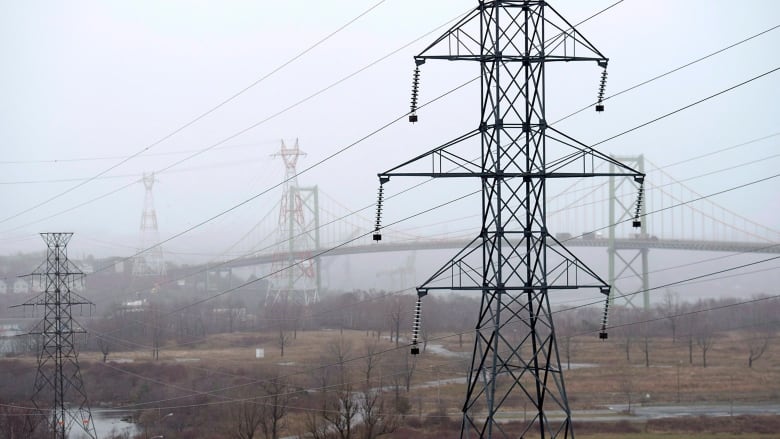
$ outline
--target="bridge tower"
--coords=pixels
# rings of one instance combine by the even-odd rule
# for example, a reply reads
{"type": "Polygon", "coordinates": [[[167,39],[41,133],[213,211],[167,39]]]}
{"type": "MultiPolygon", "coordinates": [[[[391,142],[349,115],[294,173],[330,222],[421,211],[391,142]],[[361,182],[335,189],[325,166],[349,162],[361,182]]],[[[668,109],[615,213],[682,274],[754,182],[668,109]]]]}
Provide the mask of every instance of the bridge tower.
{"type": "MultiPolygon", "coordinates": [[[[642,292],[644,310],[650,308],[648,261],[649,248],[646,244],[650,237],[647,232],[647,222],[642,220],[640,228],[629,234],[627,224],[638,215],[633,204],[624,202],[625,198],[617,195],[627,186],[631,184],[627,178],[611,176],[609,183],[609,209],[608,264],[608,281],[612,288],[610,294],[610,300],[613,304],[616,297],[623,298],[626,305],[637,307],[632,301],[638,296],[634,293],[642,292]],[[619,228],[630,239],[628,244],[616,248],[616,232],[619,228]],[[632,279],[639,279],[640,283],[637,289],[632,291],[627,285],[628,281],[617,281],[626,275],[632,279]]],[[[641,173],[645,173],[645,162],[643,154],[636,156],[611,156],[616,160],[634,167],[641,173]]],[[[647,202],[642,202],[639,208],[639,217],[645,219],[647,202]]],[[[610,164],[610,173],[614,172],[614,165],[610,164]]]]}
{"type": "Polygon", "coordinates": [[[73,318],[72,307],[77,306],[95,306],[90,302],[79,296],[74,290],[83,283],[84,274],[67,257],[67,245],[73,233],[41,233],[48,247],[46,261],[31,275],[34,282],[43,287],[44,291],[39,296],[20,306],[43,306],[43,319],[30,334],[39,337],[38,367],[34,384],[32,403],[41,414],[30,426],[31,433],[41,421],[46,421],[49,436],[56,439],[66,439],[74,424],[90,438],[96,439],[97,435],[80,371],[75,336],[87,333],[73,318]]]}
{"type": "MultiPolygon", "coordinates": [[[[546,198],[548,185],[556,185],[563,178],[630,176],[641,184],[644,175],[555,129],[546,123],[545,68],[548,63],[590,61],[606,69],[608,59],[545,1],[480,0],[476,7],[417,56],[409,121],[418,122],[416,105],[420,80],[419,67],[429,60],[468,61],[478,63],[481,77],[480,118],[477,128],[379,175],[380,186],[396,176],[473,178],[481,187],[481,229],[473,240],[419,287],[412,338],[412,354],[419,354],[416,336],[419,330],[421,297],[439,290],[476,292],[482,296],[463,408],[461,438],[573,437],[571,418],[559,356],[549,298],[551,292],[587,287],[598,289],[608,301],[609,286],[562,245],[547,228],[546,198]],[[509,425],[498,420],[515,420],[526,403],[532,409],[529,418],[509,425]],[[618,171],[606,172],[596,170],[601,163],[613,164],[618,171]]],[[[381,186],[374,240],[381,240],[381,186]]],[[[603,95],[606,71],[602,75],[601,97],[603,95]]],[[[605,110],[601,98],[595,111],[605,110]]]]}
{"type": "Polygon", "coordinates": [[[140,232],[140,245],[139,254],[134,258],[132,274],[139,277],[161,277],[165,275],[166,271],[163,255],[162,247],[158,244],[160,240],[159,235],[158,224],[153,195],[153,187],[156,180],[153,172],[148,174],[144,173],[142,180],[145,189],[144,206],[141,219],[140,232]]]}
{"type": "Polygon", "coordinates": [[[277,257],[272,267],[271,281],[265,303],[291,301],[306,305],[318,301],[321,288],[321,276],[320,261],[313,253],[320,248],[319,221],[319,196],[317,186],[303,187],[298,185],[296,166],[299,158],[306,155],[299,147],[298,138],[292,147],[288,147],[282,139],[281,149],[271,157],[281,157],[285,167],[285,174],[278,221],[278,240],[277,257]]]}

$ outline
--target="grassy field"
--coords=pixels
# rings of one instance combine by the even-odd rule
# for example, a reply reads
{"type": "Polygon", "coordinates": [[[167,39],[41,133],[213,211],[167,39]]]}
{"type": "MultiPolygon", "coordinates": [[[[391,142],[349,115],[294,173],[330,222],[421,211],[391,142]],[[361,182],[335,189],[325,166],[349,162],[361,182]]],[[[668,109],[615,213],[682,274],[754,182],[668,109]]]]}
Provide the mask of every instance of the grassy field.
{"type": "MultiPolygon", "coordinates": [[[[771,345],[763,357],[748,370],[746,342],[752,334],[735,332],[721,335],[707,355],[707,368],[702,365],[701,349],[693,344],[693,364],[690,364],[688,339],[674,341],[669,338],[649,339],[649,367],[645,366],[644,340],[634,339],[629,342],[630,361],[626,359],[626,338],[612,337],[605,343],[593,337],[580,337],[572,340],[572,370],[565,371],[565,379],[577,435],[581,438],[633,439],[718,438],[738,437],[742,439],[780,437],[780,416],[707,418],[681,418],[646,421],[578,422],[577,417],[582,410],[604,410],[609,406],[633,404],[662,405],[709,403],[738,404],[780,402],[780,347],[771,345]]],[[[358,389],[365,381],[365,370],[369,356],[379,365],[372,375],[371,386],[402,387],[399,391],[408,402],[404,431],[426,437],[432,421],[441,425],[441,431],[458,428],[465,387],[463,383],[470,358],[473,340],[464,336],[461,344],[458,337],[441,334],[432,335],[430,343],[440,345],[447,351],[431,347],[417,357],[407,355],[408,348],[364,331],[321,330],[317,331],[299,331],[294,339],[290,333],[283,358],[279,346],[279,334],[272,332],[218,334],[192,344],[162,346],[158,362],[153,362],[149,351],[111,352],[108,359],[121,368],[124,362],[139,366],[143,364],[169,364],[198,372],[213,371],[240,376],[255,369],[276,370],[277,374],[288,377],[300,388],[314,387],[315,377],[322,365],[333,364],[338,355],[342,355],[352,384],[358,389]],[[409,392],[405,391],[405,381],[399,378],[413,365],[409,392]],[[265,358],[255,358],[255,348],[265,349],[265,358]]],[[[84,352],[79,356],[82,363],[100,363],[103,357],[96,352],[84,352]]],[[[289,433],[295,434],[301,427],[303,415],[290,416],[289,433]]],[[[520,413],[528,409],[518,397],[509,407],[520,413]]],[[[561,361],[566,369],[566,358],[562,355],[561,361]]]]}

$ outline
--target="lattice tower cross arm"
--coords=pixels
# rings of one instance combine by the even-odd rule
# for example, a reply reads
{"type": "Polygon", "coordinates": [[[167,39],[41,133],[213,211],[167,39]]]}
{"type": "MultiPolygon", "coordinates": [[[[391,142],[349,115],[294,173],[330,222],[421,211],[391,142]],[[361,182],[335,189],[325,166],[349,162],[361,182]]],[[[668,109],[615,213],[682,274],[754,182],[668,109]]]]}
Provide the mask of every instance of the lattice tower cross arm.
{"type": "Polygon", "coordinates": [[[484,1],[414,59],[418,67],[431,59],[478,62],[481,74],[480,121],[477,128],[379,175],[382,184],[394,176],[443,177],[474,177],[482,184],[481,229],[476,238],[417,289],[419,298],[434,290],[476,291],[483,295],[464,406],[461,437],[528,437],[529,432],[536,429],[542,437],[571,437],[573,433],[548,295],[551,290],[595,287],[608,294],[608,284],[563,247],[548,246],[548,240],[556,241],[546,228],[546,186],[549,179],[625,175],[641,180],[645,175],[548,126],[545,117],[545,64],[550,62],[593,61],[606,68],[607,59],[553,9],[541,1],[484,1]],[[509,432],[497,419],[511,417],[518,399],[529,401],[535,413],[518,431],[509,432]],[[603,162],[615,164],[617,172],[596,172],[603,162]],[[478,143],[479,159],[470,159],[474,153],[473,143],[478,143]],[[561,418],[548,416],[550,410],[564,414],[561,418]],[[548,266],[548,254],[555,256],[555,264],[548,266]],[[519,331],[517,340],[509,328],[519,331]]]}

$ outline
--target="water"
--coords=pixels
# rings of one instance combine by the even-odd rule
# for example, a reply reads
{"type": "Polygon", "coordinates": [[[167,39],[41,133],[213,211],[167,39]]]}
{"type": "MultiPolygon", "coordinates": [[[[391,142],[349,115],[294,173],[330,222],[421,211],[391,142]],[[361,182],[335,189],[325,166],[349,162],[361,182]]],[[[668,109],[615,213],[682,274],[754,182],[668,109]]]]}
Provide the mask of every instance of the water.
{"type": "MultiPolygon", "coordinates": [[[[115,435],[126,434],[131,437],[139,432],[135,424],[123,421],[121,419],[131,415],[131,412],[108,410],[95,409],[91,411],[93,419],[98,438],[109,438],[115,435]]],[[[88,437],[78,426],[74,425],[71,429],[69,438],[74,439],[87,439],[88,437]]]]}

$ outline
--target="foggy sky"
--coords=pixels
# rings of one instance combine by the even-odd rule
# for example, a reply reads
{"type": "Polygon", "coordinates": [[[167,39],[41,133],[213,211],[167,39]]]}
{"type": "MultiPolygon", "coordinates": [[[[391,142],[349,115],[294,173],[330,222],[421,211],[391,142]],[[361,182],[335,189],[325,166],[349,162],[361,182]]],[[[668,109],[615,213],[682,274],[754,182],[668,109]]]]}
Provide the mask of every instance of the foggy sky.
{"type": "MultiPolygon", "coordinates": [[[[73,231],[72,254],[129,255],[137,248],[144,191],[140,182],[64,214],[59,213],[138,180],[143,172],[157,171],[212,145],[272,115],[443,24],[474,6],[474,0],[388,0],[340,33],[209,116],[100,178],[27,213],[15,215],[101,172],[160,139],[269,72],[368,8],[374,1],[260,2],[165,1],[0,2],[0,97],[0,181],[2,254],[43,250],[38,231],[73,231]]],[[[298,164],[301,170],[407,112],[414,56],[443,31],[437,31],[349,80],[286,113],[158,175],[154,195],[161,239],[167,238],[269,188],[283,178],[282,161],[271,158],[282,138],[292,143],[296,137],[307,154],[298,164]]],[[[610,59],[608,95],[778,24],[780,5],[774,1],[656,1],[628,0],[578,28],[610,59]]],[[[600,146],[603,152],[624,155],[641,154],[661,166],[776,132],[780,103],[779,74],[774,74],[677,115],[600,146]]],[[[586,143],[593,143],[779,66],[780,29],[608,102],[606,113],[585,112],[560,124],[559,129],[586,143]]],[[[474,84],[419,112],[420,124],[399,123],[298,178],[301,185],[315,185],[347,207],[358,208],[376,201],[376,174],[477,126],[478,83],[474,84]]],[[[275,204],[281,192],[274,190],[224,217],[166,245],[166,255],[177,262],[208,257],[232,244],[275,204]]],[[[595,66],[564,66],[548,70],[548,118],[554,120],[595,100],[600,71],[595,66]]],[[[769,227],[780,229],[780,180],[771,181],[718,197],[715,202],[769,227]]],[[[775,154],[780,136],[668,169],[680,179],[775,154]]],[[[421,101],[429,100],[479,74],[476,63],[427,63],[422,70],[421,101]]],[[[779,159],[772,159],[685,183],[704,195],[777,173],[779,159]]],[[[388,206],[389,218],[399,218],[477,187],[445,181],[406,195],[388,206]]],[[[573,23],[614,2],[561,0],[552,4],[573,23]]],[[[467,203],[414,219],[409,226],[439,223],[462,214],[473,206],[467,203]]],[[[427,228],[430,233],[467,228],[476,222],[427,228]]],[[[417,181],[392,180],[391,194],[417,181]]]]}

